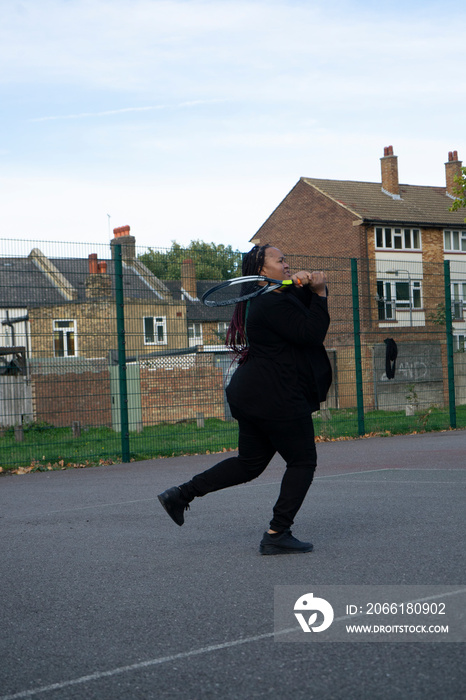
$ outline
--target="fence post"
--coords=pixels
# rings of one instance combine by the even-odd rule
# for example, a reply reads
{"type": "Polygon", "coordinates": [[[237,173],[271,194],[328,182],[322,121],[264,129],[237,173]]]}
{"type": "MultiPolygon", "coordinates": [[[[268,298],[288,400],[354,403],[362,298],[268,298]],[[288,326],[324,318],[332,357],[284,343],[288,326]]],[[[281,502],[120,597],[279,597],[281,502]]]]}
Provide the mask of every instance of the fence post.
{"type": "Polygon", "coordinates": [[[456,409],[455,390],[454,369],[453,346],[452,306],[451,293],[450,262],[445,259],[444,264],[445,309],[446,329],[447,353],[448,385],[449,403],[450,427],[456,430],[456,409]]]}
{"type": "Polygon", "coordinates": [[[352,295],[353,321],[354,348],[355,360],[356,385],[357,399],[358,429],[358,435],[365,435],[364,414],[363,387],[362,372],[360,326],[359,290],[358,281],[358,274],[357,259],[351,258],[351,265],[352,295]]]}
{"type": "Polygon", "coordinates": [[[126,369],[125,336],[124,303],[123,280],[122,251],[122,244],[115,244],[114,249],[115,283],[116,303],[117,338],[118,344],[119,385],[120,405],[121,440],[122,456],[122,462],[130,462],[129,430],[127,380],[126,369]]]}

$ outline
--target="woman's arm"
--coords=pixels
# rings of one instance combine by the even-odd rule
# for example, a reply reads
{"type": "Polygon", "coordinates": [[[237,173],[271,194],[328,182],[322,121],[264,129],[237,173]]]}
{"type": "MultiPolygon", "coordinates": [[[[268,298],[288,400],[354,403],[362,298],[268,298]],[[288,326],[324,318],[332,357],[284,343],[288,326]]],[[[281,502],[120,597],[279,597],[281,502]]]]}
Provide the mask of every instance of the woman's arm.
{"type": "Polygon", "coordinates": [[[280,294],[280,300],[268,308],[263,320],[269,327],[273,331],[292,344],[300,346],[319,346],[323,344],[329,326],[330,320],[327,308],[327,298],[312,293],[309,307],[300,301],[299,294],[294,294],[291,289],[290,292],[280,294]]]}

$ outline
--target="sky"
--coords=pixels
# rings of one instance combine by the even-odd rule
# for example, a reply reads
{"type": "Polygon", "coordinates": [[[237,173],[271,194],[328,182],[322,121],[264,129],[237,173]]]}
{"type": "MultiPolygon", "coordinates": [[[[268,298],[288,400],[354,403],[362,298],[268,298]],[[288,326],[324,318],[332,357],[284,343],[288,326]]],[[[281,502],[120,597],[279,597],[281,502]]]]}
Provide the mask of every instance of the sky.
{"type": "Polygon", "coordinates": [[[0,239],[108,244],[114,227],[129,225],[138,245],[159,248],[201,240],[248,251],[250,239],[301,177],[380,182],[380,160],[385,146],[394,145],[401,183],[444,186],[447,153],[454,149],[466,163],[466,59],[461,43],[466,27],[466,3],[462,0],[393,0],[389,3],[359,0],[0,0],[0,239]]]}

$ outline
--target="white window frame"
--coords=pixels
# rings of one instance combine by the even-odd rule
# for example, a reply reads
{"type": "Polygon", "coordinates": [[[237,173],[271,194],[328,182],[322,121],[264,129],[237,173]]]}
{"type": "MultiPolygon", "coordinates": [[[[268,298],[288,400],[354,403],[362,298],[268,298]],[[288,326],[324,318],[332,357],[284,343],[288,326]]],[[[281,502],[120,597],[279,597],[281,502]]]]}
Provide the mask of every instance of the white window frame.
{"type": "Polygon", "coordinates": [[[379,321],[385,321],[396,320],[396,310],[403,311],[415,310],[418,311],[423,308],[422,291],[422,285],[420,280],[414,280],[402,279],[394,280],[380,279],[376,282],[383,285],[383,296],[378,295],[378,302],[384,304],[384,318],[379,318],[379,321]],[[399,299],[397,295],[397,285],[402,285],[404,284],[408,285],[409,299],[399,299]]]}
{"type": "Polygon", "coordinates": [[[385,250],[422,251],[421,229],[419,228],[377,226],[374,231],[375,235],[375,246],[376,250],[385,250]],[[378,245],[378,239],[380,235],[383,245],[378,245]],[[417,236],[418,246],[413,245],[417,236]],[[409,245],[406,245],[408,236],[409,238],[409,245]]]}
{"type": "Polygon", "coordinates": [[[78,357],[78,347],[77,324],[75,319],[53,319],[53,335],[52,333],[53,340],[53,345],[54,357],[78,357]],[[60,355],[56,353],[55,338],[56,333],[63,333],[63,346],[64,354],[60,355]],[[70,354],[70,341],[69,334],[65,332],[67,328],[70,330],[73,335],[74,352],[70,354]],[[59,326],[55,324],[65,323],[72,324],[72,326],[59,326]]]}
{"type": "Polygon", "coordinates": [[[5,347],[9,347],[13,346],[13,338],[14,332],[12,327],[8,325],[4,324],[4,342],[3,346],[5,347]]]}
{"type": "Polygon", "coordinates": [[[451,283],[451,291],[452,313],[452,319],[455,320],[460,320],[460,321],[464,319],[464,311],[466,307],[466,282],[460,281],[451,283]]]}
{"type": "Polygon", "coordinates": [[[193,347],[199,345],[203,345],[203,332],[202,323],[198,322],[188,322],[187,328],[188,336],[188,346],[193,347]]]}
{"type": "Polygon", "coordinates": [[[168,341],[167,338],[167,330],[166,317],[162,316],[143,316],[143,329],[144,345],[166,345],[168,341]],[[147,327],[147,323],[150,319],[152,323],[152,334],[147,327]]]}
{"type": "Polygon", "coordinates": [[[444,252],[462,253],[466,252],[466,230],[458,230],[448,229],[444,231],[444,252]]]}
{"type": "Polygon", "coordinates": [[[222,321],[217,323],[217,332],[220,334],[226,334],[227,331],[230,324],[228,321],[222,321]]]}
{"type": "Polygon", "coordinates": [[[454,350],[454,352],[466,352],[466,334],[453,334],[454,350]]]}

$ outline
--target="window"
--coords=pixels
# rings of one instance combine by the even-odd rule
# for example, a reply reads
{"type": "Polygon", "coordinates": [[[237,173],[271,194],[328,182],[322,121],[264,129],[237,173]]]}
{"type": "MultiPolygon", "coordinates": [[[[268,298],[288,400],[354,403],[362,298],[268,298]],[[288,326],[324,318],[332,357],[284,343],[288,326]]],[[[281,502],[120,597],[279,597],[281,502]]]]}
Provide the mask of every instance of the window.
{"type": "Polygon", "coordinates": [[[461,252],[466,252],[466,231],[462,231],[444,230],[444,251],[461,252]]]}
{"type": "Polygon", "coordinates": [[[217,327],[217,332],[219,337],[223,340],[226,338],[226,334],[229,326],[229,322],[218,322],[217,327]]]}
{"type": "Polygon", "coordinates": [[[421,293],[421,282],[412,280],[394,281],[387,281],[377,280],[378,320],[390,320],[396,318],[395,309],[405,310],[420,309],[422,306],[421,293]]]}
{"type": "Polygon", "coordinates": [[[197,323],[192,322],[188,324],[188,342],[190,348],[197,345],[203,345],[202,323],[197,323]]]}
{"type": "Polygon", "coordinates": [[[144,325],[144,345],[154,345],[167,344],[166,317],[144,317],[143,321],[144,325]]]}
{"type": "Polygon", "coordinates": [[[5,324],[4,327],[4,333],[5,341],[4,343],[5,347],[13,346],[15,345],[14,338],[14,332],[13,327],[9,326],[5,324]]]}
{"type": "Polygon", "coordinates": [[[463,311],[465,307],[466,295],[466,283],[460,282],[458,283],[452,283],[451,288],[452,310],[452,318],[455,320],[463,320],[463,311]]]}
{"type": "Polygon", "coordinates": [[[458,334],[460,335],[453,335],[454,345],[454,351],[457,352],[466,352],[466,335],[462,334],[458,334]]]}
{"type": "Polygon", "coordinates": [[[376,235],[376,248],[379,248],[395,250],[421,250],[421,238],[419,229],[403,228],[388,228],[376,227],[375,231],[376,235]]]}
{"type": "Polygon", "coordinates": [[[392,300],[391,282],[377,281],[378,310],[378,320],[390,320],[394,318],[394,306],[392,300]]]}
{"type": "Polygon", "coordinates": [[[53,320],[54,357],[70,357],[77,356],[77,345],[76,322],[75,320],[53,320]]]}

